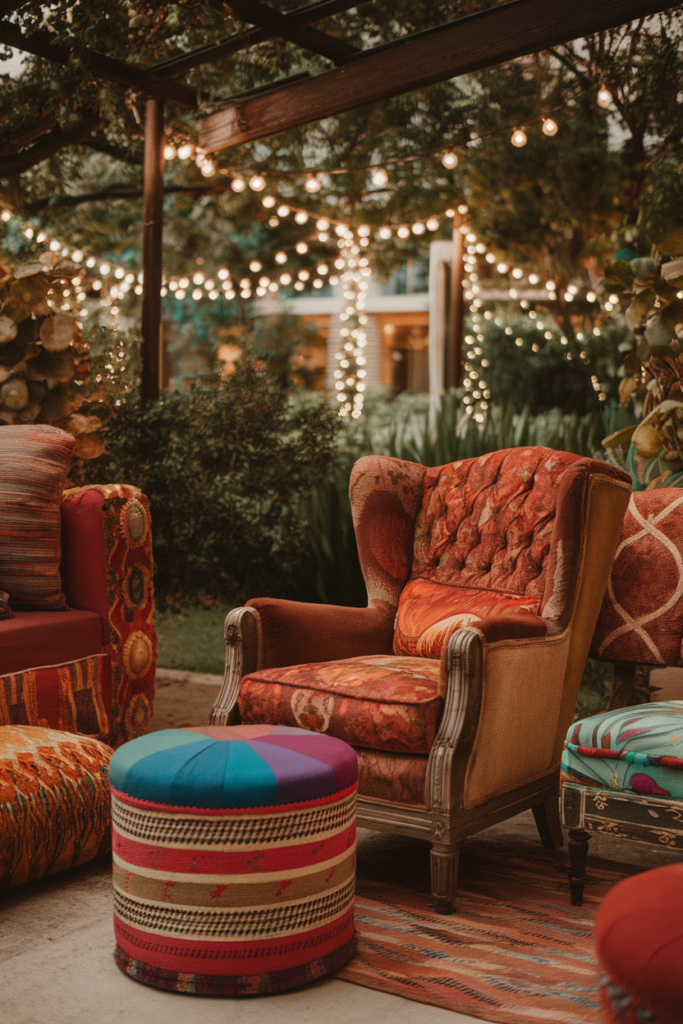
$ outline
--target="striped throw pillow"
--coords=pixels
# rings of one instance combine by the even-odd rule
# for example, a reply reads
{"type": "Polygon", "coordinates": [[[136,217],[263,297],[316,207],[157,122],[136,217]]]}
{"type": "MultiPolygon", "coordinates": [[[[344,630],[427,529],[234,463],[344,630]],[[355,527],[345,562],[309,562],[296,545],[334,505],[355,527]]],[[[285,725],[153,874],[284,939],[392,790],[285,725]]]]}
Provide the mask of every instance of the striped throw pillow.
{"type": "Polygon", "coordinates": [[[0,427],[0,590],[8,592],[10,607],[14,610],[63,610],[68,607],[61,583],[60,571],[61,549],[61,505],[63,488],[75,441],[69,433],[48,425],[5,425],[0,427]]]}

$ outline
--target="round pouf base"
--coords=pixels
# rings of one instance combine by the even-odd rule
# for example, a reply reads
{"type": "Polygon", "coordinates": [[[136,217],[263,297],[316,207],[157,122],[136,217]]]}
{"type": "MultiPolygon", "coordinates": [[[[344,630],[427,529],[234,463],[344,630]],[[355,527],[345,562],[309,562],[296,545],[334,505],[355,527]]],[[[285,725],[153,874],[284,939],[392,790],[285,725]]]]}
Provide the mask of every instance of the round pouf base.
{"type": "Polygon", "coordinates": [[[190,994],[235,996],[264,994],[292,989],[322,977],[348,962],[355,950],[354,913],[357,759],[354,749],[336,738],[284,726],[249,725],[168,730],[142,737],[120,747],[111,762],[116,964],[129,976],[148,985],[190,994]]]}
{"type": "Polygon", "coordinates": [[[342,967],[356,954],[357,940],[354,934],[354,938],[326,956],[298,967],[261,974],[233,976],[182,973],[152,967],[148,964],[130,957],[117,945],[115,951],[115,959],[118,966],[125,974],[137,981],[150,986],[195,995],[238,997],[271,994],[297,988],[320,979],[342,967]]]}

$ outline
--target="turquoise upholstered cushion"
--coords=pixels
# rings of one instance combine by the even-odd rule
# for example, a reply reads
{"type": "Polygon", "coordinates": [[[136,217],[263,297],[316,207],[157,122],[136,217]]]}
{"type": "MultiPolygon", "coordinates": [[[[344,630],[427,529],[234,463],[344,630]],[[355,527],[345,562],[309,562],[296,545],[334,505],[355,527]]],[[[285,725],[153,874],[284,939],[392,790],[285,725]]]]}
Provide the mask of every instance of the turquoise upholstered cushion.
{"type": "Polygon", "coordinates": [[[195,727],[188,729],[172,729],[149,734],[125,744],[117,750],[111,761],[109,775],[112,788],[120,794],[153,804],[185,808],[226,809],[269,807],[324,798],[356,784],[358,773],[356,752],[342,740],[292,727],[267,725],[243,725],[230,727],[195,727]]]}
{"type": "Polygon", "coordinates": [[[568,731],[562,761],[562,780],[577,784],[646,795],[683,799],[683,701],[665,701],[610,711],[575,722],[568,731]]]}

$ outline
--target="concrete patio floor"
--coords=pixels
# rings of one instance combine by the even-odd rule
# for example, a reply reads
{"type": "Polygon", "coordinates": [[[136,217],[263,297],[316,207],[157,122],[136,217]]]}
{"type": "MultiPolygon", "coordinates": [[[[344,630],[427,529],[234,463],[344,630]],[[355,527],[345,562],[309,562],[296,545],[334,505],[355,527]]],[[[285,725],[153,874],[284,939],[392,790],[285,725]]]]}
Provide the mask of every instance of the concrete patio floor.
{"type": "MultiPolygon", "coordinates": [[[[20,887],[0,895],[0,1022],[12,1024],[117,1024],[130,1021],[139,1024],[215,1024],[228,1020],[237,1024],[309,1024],[377,1024],[388,1019],[395,1024],[474,1024],[475,1018],[330,978],[289,993],[246,999],[201,998],[160,991],[134,982],[119,971],[113,959],[111,864],[107,857],[70,871],[20,887]]],[[[182,673],[159,674],[153,729],[206,722],[216,693],[215,677],[192,677],[182,673]]],[[[359,867],[374,874],[397,874],[397,881],[427,870],[428,850],[426,843],[359,830],[359,867]]],[[[668,851],[607,838],[594,837],[589,864],[598,860],[635,865],[644,869],[680,859],[668,851]]],[[[486,835],[496,844],[539,843],[530,811],[487,830],[486,835]]],[[[566,850],[548,852],[549,857],[566,858],[566,850]]]]}

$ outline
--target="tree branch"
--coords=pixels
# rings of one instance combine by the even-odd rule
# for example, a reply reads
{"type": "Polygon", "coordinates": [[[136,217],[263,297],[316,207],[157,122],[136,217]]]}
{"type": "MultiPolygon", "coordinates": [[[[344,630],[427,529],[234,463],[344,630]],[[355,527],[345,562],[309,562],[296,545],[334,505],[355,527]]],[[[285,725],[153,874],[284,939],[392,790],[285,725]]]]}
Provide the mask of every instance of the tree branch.
{"type": "Polygon", "coordinates": [[[20,152],[10,156],[0,159],[0,178],[12,178],[22,173],[53,155],[65,146],[77,144],[83,140],[100,121],[99,116],[92,116],[66,128],[57,127],[48,132],[40,138],[38,142],[20,152]]]}

